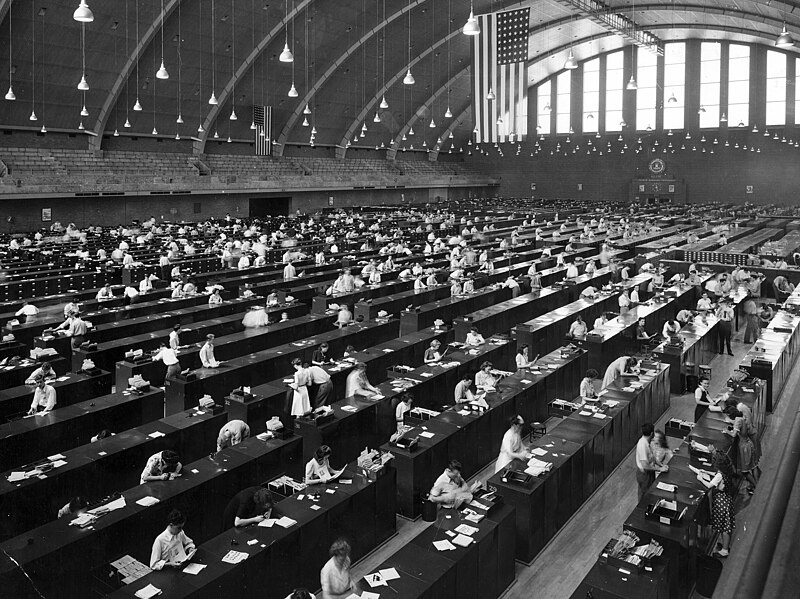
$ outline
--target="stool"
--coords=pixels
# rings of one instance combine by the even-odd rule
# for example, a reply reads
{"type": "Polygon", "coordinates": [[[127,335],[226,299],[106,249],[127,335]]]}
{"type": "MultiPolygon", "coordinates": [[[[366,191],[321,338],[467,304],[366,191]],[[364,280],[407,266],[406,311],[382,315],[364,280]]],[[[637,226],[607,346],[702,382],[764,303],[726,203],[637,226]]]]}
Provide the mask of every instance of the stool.
{"type": "Polygon", "coordinates": [[[699,368],[699,375],[707,377],[711,380],[712,369],[710,366],[706,365],[700,365],[699,368]]]}
{"type": "Polygon", "coordinates": [[[690,375],[697,375],[697,368],[695,363],[691,362],[685,362],[684,365],[684,371],[687,376],[690,375]]]}
{"type": "Polygon", "coordinates": [[[422,510],[421,514],[423,521],[428,522],[433,522],[436,520],[437,510],[437,505],[429,500],[424,498],[422,501],[422,510]]]}
{"type": "Polygon", "coordinates": [[[539,422],[534,422],[530,424],[531,428],[529,438],[530,441],[543,436],[547,433],[546,425],[539,422]]]}

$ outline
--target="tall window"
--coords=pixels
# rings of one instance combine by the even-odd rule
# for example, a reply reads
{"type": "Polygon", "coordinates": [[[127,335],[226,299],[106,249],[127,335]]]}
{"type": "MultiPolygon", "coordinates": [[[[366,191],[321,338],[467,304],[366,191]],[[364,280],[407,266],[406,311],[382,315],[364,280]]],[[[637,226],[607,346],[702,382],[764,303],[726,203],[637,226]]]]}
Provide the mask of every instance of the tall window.
{"type": "Polygon", "coordinates": [[[551,92],[551,79],[548,80],[539,85],[537,89],[537,133],[546,135],[551,132],[551,108],[550,104],[551,92]]]}
{"type": "Polygon", "coordinates": [[[637,72],[636,76],[638,87],[636,95],[636,130],[643,130],[649,127],[656,128],[656,105],[657,83],[657,54],[639,49],[637,51],[637,72]]]}
{"type": "Polygon", "coordinates": [[[781,52],[771,51],[767,51],[766,80],[766,126],[780,126],[785,125],[786,117],[786,69],[787,55],[781,52]]]}
{"type": "Polygon", "coordinates": [[[749,119],[749,82],[750,60],[750,46],[731,44],[729,48],[729,71],[728,94],[728,111],[727,115],[729,126],[748,125],[749,119]]]}
{"type": "Polygon", "coordinates": [[[598,131],[600,88],[599,90],[600,79],[599,74],[600,62],[596,57],[595,59],[585,62],[583,66],[583,111],[582,128],[585,133],[593,133],[598,131]]]}
{"type": "Polygon", "coordinates": [[[717,42],[703,42],[701,46],[700,108],[699,123],[701,128],[719,127],[719,118],[721,59],[721,44],[717,42]]]}
{"type": "Polygon", "coordinates": [[[556,127],[556,133],[561,134],[565,134],[569,132],[571,125],[571,104],[570,100],[571,92],[571,82],[572,70],[566,70],[557,76],[556,84],[557,102],[556,127]]]}
{"type": "Polygon", "coordinates": [[[665,45],[664,95],[664,129],[682,129],[684,125],[685,93],[685,51],[686,47],[684,43],[670,43],[665,45]]]}
{"type": "Polygon", "coordinates": [[[623,56],[622,51],[617,51],[607,55],[606,62],[606,93],[605,130],[611,132],[617,132],[622,130],[621,124],[623,120],[622,105],[623,107],[623,91],[625,83],[623,79],[623,56]]]}
{"type": "Polygon", "coordinates": [[[800,124],[800,57],[795,59],[796,64],[795,69],[795,124],[800,124]]]}

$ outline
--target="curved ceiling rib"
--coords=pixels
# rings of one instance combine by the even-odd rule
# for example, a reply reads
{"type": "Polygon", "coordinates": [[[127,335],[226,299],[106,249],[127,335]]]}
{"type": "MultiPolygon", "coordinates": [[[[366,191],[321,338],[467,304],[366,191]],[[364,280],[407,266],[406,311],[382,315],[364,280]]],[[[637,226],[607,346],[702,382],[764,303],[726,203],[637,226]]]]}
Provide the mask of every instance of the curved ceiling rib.
{"type": "Polygon", "coordinates": [[[432,104],[442,95],[446,93],[459,78],[470,72],[469,66],[460,71],[452,77],[434,93],[416,110],[414,114],[397,133],[386,155],[387,159],[393,159],[397,151],[397,145],[402,137],[408,132],[414,121],[419,121],[421,127],[427,126],[422,120],[432,104]]]}
{"type": "MultiPolygon", "coordinates": [[[[93,128],[95,135],[90,137],[90,149],[98,151],[102,148],[103,133],[112,109],[120,98],[133,68],[137,62],[137,57],[141,57],[144,51],[160,29],[162,21],[162,14],[159,10],[154,16],[154,22],[149,26],[129,57],[111,89],[107,95],[93,128]]],[[[167,19],[182,0],[168,0],[164,7],[163,22],[167,19]]]]}
{"type": "Polygon", "coordinates": [[[217,97],[219,103],[211,108],[203,124],[205,130],[198,141],[193,142],[194,154],[200,154],[204,152],[209,133],[222,107],[231,93],[235,84],[249,69],[268,46],[290,21],[294,20],[296,16],[314,0],[302,0],[278,23],[271,30],[250,53],[239,66],[231,78],[227,82],[217,97]]]}
{"type": "Polygon", "coordinates": [[[337,60],[333,62],[310,88],[287,120],[277,138],[278,143],[276,155],[282,155],[284,145],[289,133],[294,126],[306,105],[310,103],[315,92],[320,89],[342,64],[360,48],[364,47],[362,51],[366,51],[365,43],[375,34],[389,24],[426,0],[414,0],[368,31],[345,51],[337,60]]]}

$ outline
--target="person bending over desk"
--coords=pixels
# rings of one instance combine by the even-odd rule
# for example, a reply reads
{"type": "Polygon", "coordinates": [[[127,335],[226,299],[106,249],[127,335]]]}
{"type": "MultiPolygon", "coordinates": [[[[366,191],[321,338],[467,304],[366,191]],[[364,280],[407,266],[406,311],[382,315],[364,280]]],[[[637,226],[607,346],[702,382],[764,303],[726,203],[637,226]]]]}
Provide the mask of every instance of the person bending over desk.
{"type": "Polygon", "coordinates": [[[25,381],[25,385],[34,385],[38,383],[39,379],[43,379],[48,382],[54,381],[57,377],[57,376],[49,361],[43,361],[40,367],[34,370],[31,374],[25,381]]]}
{"type": "Polygon", "coordinates": [[[187,518],[179,510],[175,509],[169,513],[167,528],[154,541],[151,553],[150,568],[154,570],[162,570],[165,566],[174,567],[180,567],[190,560],[196,551],[195,543],[187,536],[183,530],[187,518]]]}
{"type": "Polygon", "coordinates": [[[624,374],[633,374],[633,370],[637,363],[636,359],[629,356],[621,356],[611,363],[606,370],[603,381],[602,388],[608,387],[615,379],[624,374]]]}
{"type": "Polygon", "coordinates": [[[274,505],[270,491],[264,487],[252,486],[238,492],[227,504],[223,513],[223,528],[227,530],[231,527],[241,527],[259,523],[271,516],[274,505]]]}
{"type": "Polygon", "coordinates": [[[351,556],[350,558],[351,549],[350,545],[344,538],[338,538],[331,546],[329,552],[330,558],[320,571],[320,581],[322,592],[322,599],[342,599],[353,596],[358,589],[357,584],[352,581],[350,572],[351,556]]]}
{"type": "Polygon", "coordinates": [[[141,474],[140,479],[140,484],[152,481],[164,481],[173,479],[179,476],[182,466],[178,453],[171,450],[165,450],[151,456],[141,474]]]}
{"type": "Polygon", "coordinates": [[[509,429],[504,434],[499,455],[495,467],[495,473],[499,472],[508,466],[514,459],[525,460],[529,459],[529,453],[523,444],[521,434],[522,428],[524,424],[523,416],[517,415],[511,418],[509,429]]]}
{"type": "Polygon", "coordinates": [[[429,500],[446,508],[458,509],[463,504],[472,501],[473,493],[479,486],[481,482],[477,481],[471,486],[468,485],[461,475],[462,467],[461,463],[457,460],[450,460],[445,470],[436,480],[428,496],[429,500]]]}
{"type": "Polygon", "coordinates": [[[237,444],[249,438],[250,434],[250,427],[242,420],[235,419],[226,423],[220,430],[218,435],[216,452],[218,452],[226,448],[237,444]]]}
{"type": "Polygon", "coordinates": [[[365,397],[369,398],[380,393],[377,388],[370,384],[367,377],[366,370],[366,364],[362,362],[357,362],[354,366],[352,371],[348,375],[346,382],[346,397],[357,396],[365,397]]]}

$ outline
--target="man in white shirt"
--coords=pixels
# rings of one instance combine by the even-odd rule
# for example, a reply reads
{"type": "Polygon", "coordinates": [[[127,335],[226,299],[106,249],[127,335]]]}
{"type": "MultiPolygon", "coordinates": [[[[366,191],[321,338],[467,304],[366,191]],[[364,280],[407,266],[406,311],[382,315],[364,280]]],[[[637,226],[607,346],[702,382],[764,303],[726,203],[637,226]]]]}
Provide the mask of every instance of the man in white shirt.
{"type": "Polygon", "coordinates": [[[202,347],[199,354],[200,359],[203,367],[208,368],[217,368],[221,363],[216,360],[214,353],[214,340],[215,336],[212,334],[208,334],[206,343],[202,347]]]}
{"type": "Polygon", "coordinates": [[[37,382],[37,386],[34,392],[31,406],[28,412],[29,415],[38,414],[42,415],[52,411],[56,403],[56,393],[54,388],[48,384],[45,378],[41,377],[37,382]]]}
{"type": "Polygon", "coordinates": [[[710,310],[712,307],[712,302],[707,293],[704,293],[697,303],[697,310],[710,310]]]}
{"type": "Polygon", "coordinates": [[[181,567],[189,561],[196,551],[195,543],[182,531],[187,518],[177,509],[169,513],[169,523],[167,527],[154,541],[151,553],[150,568],[154,570],[162,570],[165,566],[177,568],[181,567]]]}
{"type": "Polygon", "coordinates": [[[656,472],[665,472],[669,470],[668,466],[658,466],[655,461],[650,445],[654,435],[654,426],[650,423],[644,423],[641,428],[642,435],[638,441],[636,447],[636,455],[635,460],[637,472],[636,477],[638,488],[638,499],[641,500],[643,496],[654,482],[656,472]]]}
{"type": "Polygon", "coordinates": [[[32,304],[30,304],[27,300],[23,300],[23,303],[21,307],[15,314],[16,317],[24,316],[23,322],[33,322],[39,314],[39,309],[32,304]]]}
{"type": "Polygon", "coordinates": [[[179,332],[181,328],[181,324],[175,324],[172,331],[169,334],[169,347],[176,352],[179,350],[180,346],[179,332]]]}
{"type": "Polygon", "coordinates": [[[139,288],[139,294],[145,294],[153,289],[152,284],[148,276],[146,276],[140,281],[139,288]]]}
{"type": "Polygon", "coordinates": [[[579,272],[578,268],[574,263],[570,263],[567,268],[566,275],[566,279],[574,279],[579,276],[579,272]]]}
{"type": "Polygon", "coordinates": [[[168,347],[166,342],[161,342],[159,350],[152,358],[153,361],[157,361],[161,360],[167,368],[166,375],[167,378],[175,378],[181,371],[179,360],[176,354],[176,350],[171,347],[168,347]]]}
{"type": "Polygon", "coordinates": [[[286,280],[293,279],[297,277],[296,269],[293,265],[291,261],[284,267],[283,274],[283,278],[286,280]]]}
{"type": "Polygon", "coordinates": [[[605,312],[600,314],[595,320],[593,326],[593,328],[597,328],[603,326],[609,321],[605,312]]]}
{"type": "Polygon", "coordinates": [[[583,338],[586,334],[588,332],[588,328],[586,324],[583,320],[581,315],[579,314],[576,319],[571,325],[568,333],[570,337],[575,338],[583,338]]]}

